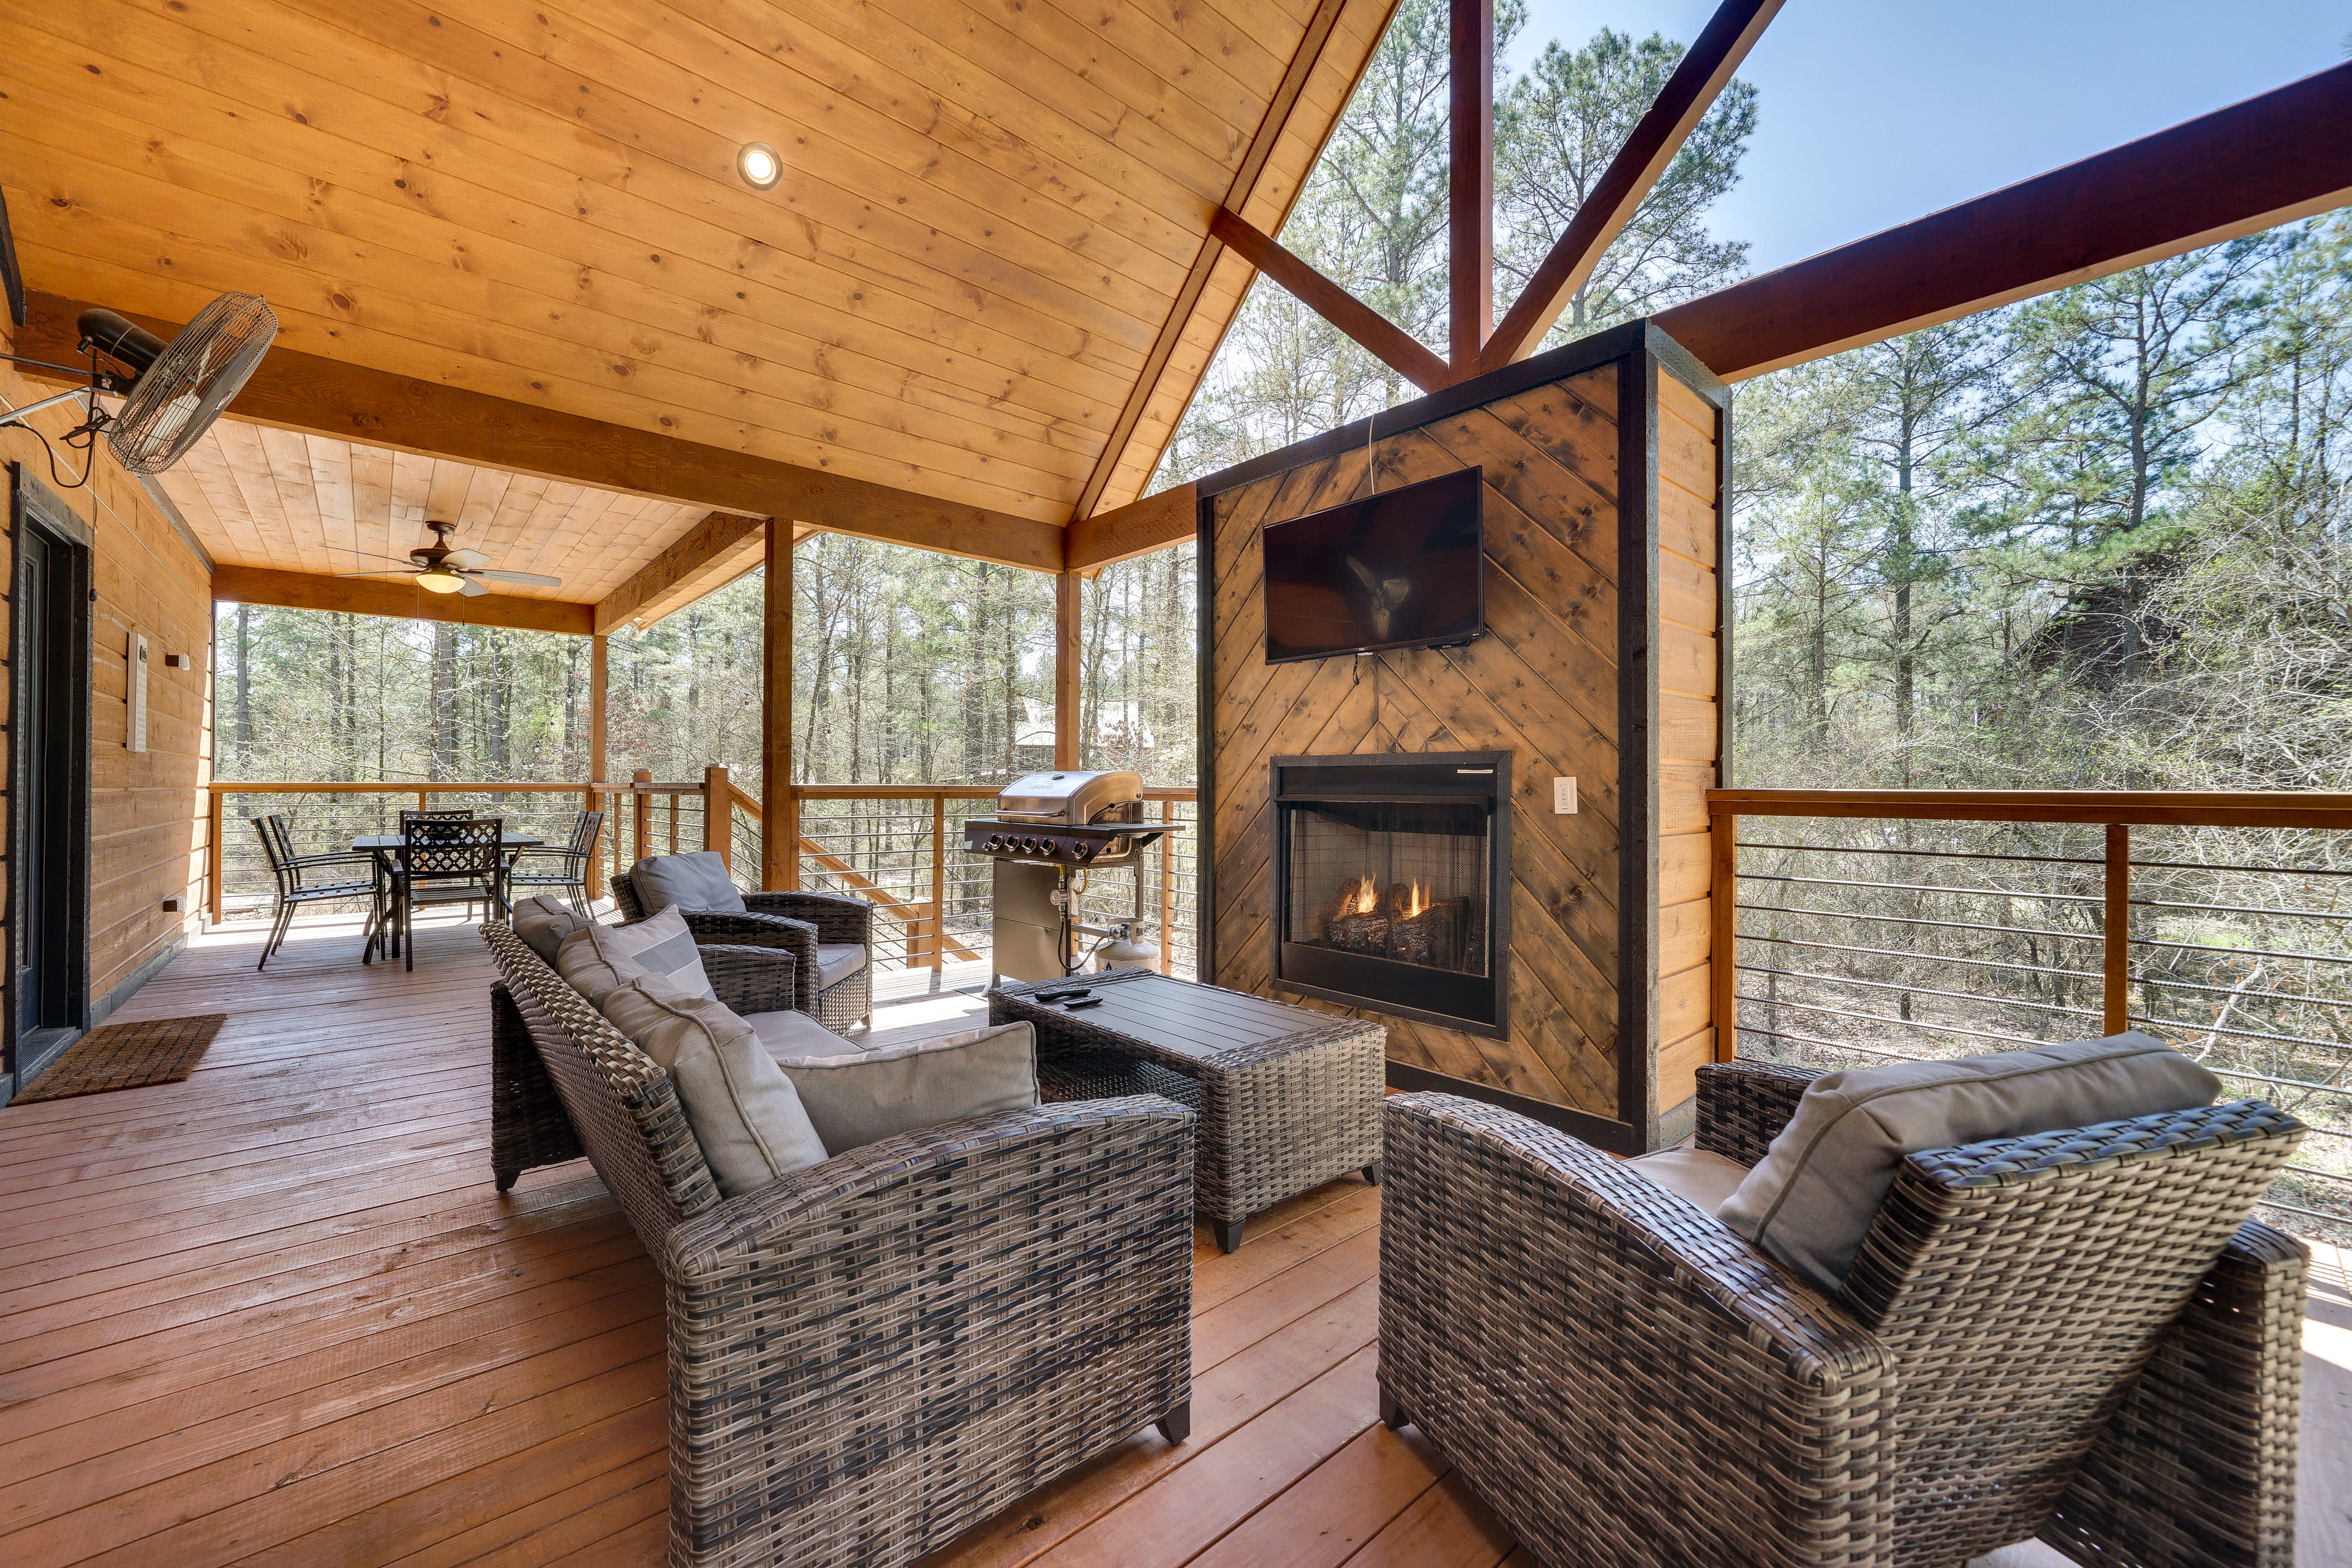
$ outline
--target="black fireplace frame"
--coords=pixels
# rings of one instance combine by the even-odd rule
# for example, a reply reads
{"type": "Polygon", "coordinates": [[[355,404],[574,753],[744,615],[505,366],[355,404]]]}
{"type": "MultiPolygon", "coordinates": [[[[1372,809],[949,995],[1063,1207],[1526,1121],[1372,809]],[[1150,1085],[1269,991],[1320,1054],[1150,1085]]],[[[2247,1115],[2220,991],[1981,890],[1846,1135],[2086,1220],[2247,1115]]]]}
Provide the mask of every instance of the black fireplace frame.
{"type": "Polygon", "coordinates": [[[1509,1039],[1511,752],[1486,752],[1276,756],[1269,761],[1270,865],[1269,976],[1274,988],[1487,1037],[1509,1039]],[[1487,888],[1488,973],[1482,976],[1459,974],[1373,956],[1286,942],[1290,898],[1289,835],[1285,828],[1285,805],[1323,800],[1482,800],[1489,805],[1487,888]],[[1307,770],[1381,770],[1391,775],[1377,795],[1321,786],[1286,788],[1286,773],[1307,770]],[[1473,1004],[1462,1011],[1414,1006],[1346,984],[1350,977],[1360,981],[1388,978],[1433,999],[1473,1004]],[[1476,779],[1477,788],[1465,787],[1465,779],[1476,779]]]}

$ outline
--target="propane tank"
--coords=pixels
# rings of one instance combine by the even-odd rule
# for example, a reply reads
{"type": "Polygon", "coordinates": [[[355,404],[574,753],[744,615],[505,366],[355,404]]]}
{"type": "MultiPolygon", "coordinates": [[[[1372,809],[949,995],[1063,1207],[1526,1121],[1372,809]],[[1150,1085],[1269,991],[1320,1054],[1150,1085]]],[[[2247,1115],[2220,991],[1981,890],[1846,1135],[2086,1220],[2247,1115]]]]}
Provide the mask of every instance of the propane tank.
{"type": "Polygon", "coordinates": [[[1115,934],[1112,940],[1102,948],[1097,956],[1097,973],[1107,973],[1118,969],[1155,967],[1160,951],[1151,942],[1136,940],[1133,926],[1122,924],[1114,928],[1115,934]]]}

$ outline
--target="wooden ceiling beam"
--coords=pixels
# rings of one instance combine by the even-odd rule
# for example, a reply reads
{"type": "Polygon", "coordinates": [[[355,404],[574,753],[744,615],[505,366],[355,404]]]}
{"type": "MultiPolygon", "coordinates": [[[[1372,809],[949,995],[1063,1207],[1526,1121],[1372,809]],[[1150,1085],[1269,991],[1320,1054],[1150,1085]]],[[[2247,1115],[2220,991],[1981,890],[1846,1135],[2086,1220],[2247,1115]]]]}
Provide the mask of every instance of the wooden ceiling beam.
{"type": "MultiPolygon", "coordinates": [[[[238,419],[658,500],[759,516],[777,515],[835,531],[1040,571],[1062,571],[1064,531],[1055,525],[808,468],[278,347],[269,352],[228,411],[238,419]]],[[[70,363],[80,302],[37,292],[31,294],[19,353],[70,363]]],[[[168,340],[179,324],[134,315],[139,324],[168,340]]]]}
{"type": "Polygon", "coordinates": [[[2352,204],[2352,63],[2346,63],[2215,112],[1867,238],[1758,277],[1659,313],[1651,321],[1726,381],[1746,379],[2352,204]]]}
{"type": "Polygon", "coordinates": [[[1424,345],[1291,252],[1228,209],[1220,208],[1213,219],[1213,235],[1380,360],[1425,391],[1435,390],[1452,378],[1446,363],[1424,345]]]}
{"type": "Polygon", "coordinates": [[[764,557],[765,519],[715,511],[700,521],[594,606],[594,632],[604,635],[626,623],[641,629],[758,565],[764,557]],[[738,568],[738,556],[749,556],[738,568]]]}
{"type": "Polygon", "coordinates": [[[495,591],[482,595],[441,595],[375,577],[343,578],[222,563],[214,568],[211,595],[215,601],[463,624],[578,636],[590,636],[596,630],[594,605],[509,595],[495,591]]]}
{"type": "Polygon", "coordinates": [[[1496,369],[1527,357],[1542,341],[1723,90],[1782,4],[1782,0],[1725,0],[1685,54],[1493,333],[1475,355],[1465,356],[1457,342],[1454,357],[1462,377],[1496,369]]]}
{"type": "Polygon", "coordinates": [[[1196,536],[1198,487],[1188,481],[1131,503],[1072,523],[1068,531],[1067,571],[1085,573],[1163,549],[1196,536]]]}
{"type": "Polygon", "coordinates": [[[1449,344],[1451,363],[1456,375],[1469,374],[1486,341],[1493,322],[1494,25],[1493,0],[1449,0],[1449,344]]]}
{"type": "MultiPolygon", "coordinates": [[[[1150,347],[1137,380],[1128,394],[1105,446],[1081,489],[1072,519],[1086,519],[1098,503],[1198,305],[1225,246],[1212,234],[1205,237],[1150,347]]],[[[1349,0],[1319,0],[1298,45],[1227,187],[1223,207],[1237,211],[1246,205],[1349,0]]]]}

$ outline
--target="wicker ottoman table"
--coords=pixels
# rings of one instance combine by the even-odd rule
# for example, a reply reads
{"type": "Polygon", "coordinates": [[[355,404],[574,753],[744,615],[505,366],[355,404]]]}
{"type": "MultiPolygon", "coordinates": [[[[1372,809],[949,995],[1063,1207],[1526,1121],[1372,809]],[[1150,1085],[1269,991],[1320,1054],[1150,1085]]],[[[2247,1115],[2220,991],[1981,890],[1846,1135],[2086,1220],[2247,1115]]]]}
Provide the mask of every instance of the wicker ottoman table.
{"type": "Polygon", "coordinates": [[[1223,1251],[1238,1248],[1248,1215],[1343,1174],[1360,1171],[1371,1182],[1380,1180],[1381,1105],[1385,1090],[1385,1028],[1226,989],[1179,981],[1138,968],[1060,981],[1007,984],[990,993],[992,1023],[1029,1020],[1038,1034],[1040,1094],[1049,1102],[1157,1092],[1198,1111],[1195,1207],[1214,1225],[1223,1251]],[[1034,995],[1084,985],[1103,999],[1099,1005],[1073,1010],[1034,995]]]}

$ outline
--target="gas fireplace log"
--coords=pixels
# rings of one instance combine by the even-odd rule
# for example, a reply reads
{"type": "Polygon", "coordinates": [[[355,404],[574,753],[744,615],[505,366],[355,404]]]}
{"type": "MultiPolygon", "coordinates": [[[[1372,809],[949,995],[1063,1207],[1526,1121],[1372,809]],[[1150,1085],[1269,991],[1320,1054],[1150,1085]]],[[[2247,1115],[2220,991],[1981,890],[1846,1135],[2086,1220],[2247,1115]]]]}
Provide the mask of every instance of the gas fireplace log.
{"type": "Polygon", "coordinates": [[[1335,949],[1383,957],[1388,953],[1391,920],[1385,912],[1343,914],[1329,921],[1326,928],[1326,941],[1335,949]]]}

